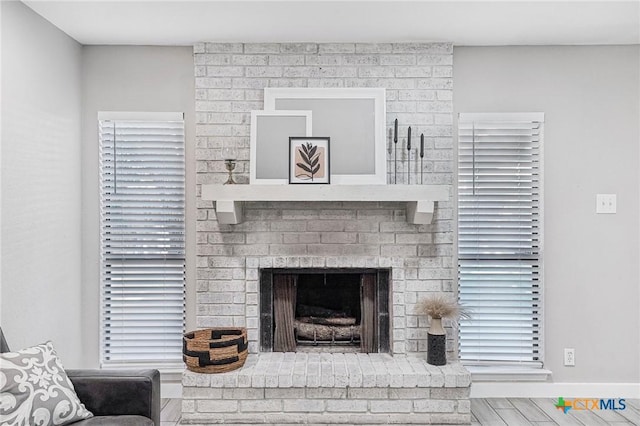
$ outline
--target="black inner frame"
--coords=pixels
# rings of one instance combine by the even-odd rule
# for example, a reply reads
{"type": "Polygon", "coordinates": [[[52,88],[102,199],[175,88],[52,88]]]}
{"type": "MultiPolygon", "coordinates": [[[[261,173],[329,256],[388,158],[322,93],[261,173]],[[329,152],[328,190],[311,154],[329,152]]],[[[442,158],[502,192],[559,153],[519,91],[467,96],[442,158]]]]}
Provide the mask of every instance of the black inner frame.
{"type": "MultiPolygon", "coordinates": [[[[353,282],[359,282],[362,274],[376,274],[377,313],[376,332],[378,337],[377,352],[384,353],[390,353],[390,333],[391,329],[390,314],[390,269],[354,268],[265,268],[260,270],[260,351],[265,352],[272,352],[275,326],[273,308],[273,280],[275,274],[298,274],[298,292],[308,286],[318,283],[327,282],[327,276],[334,275],[334,281],[347,283],[344,293],[353,303],[354,291],[359,291],[359,284],[354,287],[348,283],[353,282]]],[[[311,297],[303,291],[298,297],[297,304],[301,301],[300,297],[311,297]]],[[[334,293],[331,293],[336,300],[336,309],[341,307],[334,293]]],[[[359,322],[359,305],[356,314],[359,322]]],[[[335,287],[335,283],[328,286],[335,287]]]]}

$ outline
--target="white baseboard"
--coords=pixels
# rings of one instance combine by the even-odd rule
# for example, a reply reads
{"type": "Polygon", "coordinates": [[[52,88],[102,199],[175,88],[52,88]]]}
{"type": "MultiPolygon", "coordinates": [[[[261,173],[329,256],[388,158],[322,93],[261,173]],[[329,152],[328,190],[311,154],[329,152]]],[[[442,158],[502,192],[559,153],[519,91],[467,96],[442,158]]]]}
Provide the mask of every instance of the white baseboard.
{"type": "Polygon", "coordinates": [[[640,383],[543,383],[521,382],[506,382],[502,383],[494,382],[473,382],[471,386],[471,398],[489,398],[493,397],[500,398],[506,397],[521,398],[556,398],[561,396],[567,398],[617,398],[640,399],[640,383]]]}
{"type": "Polygon", "coordinates": [[[182,398],[182,384],[179,382],[171,382],[167,383],[161,383],[161,398],[165,399],[166,398],[172,398],[170,399],[178,398],[182,398]]]}

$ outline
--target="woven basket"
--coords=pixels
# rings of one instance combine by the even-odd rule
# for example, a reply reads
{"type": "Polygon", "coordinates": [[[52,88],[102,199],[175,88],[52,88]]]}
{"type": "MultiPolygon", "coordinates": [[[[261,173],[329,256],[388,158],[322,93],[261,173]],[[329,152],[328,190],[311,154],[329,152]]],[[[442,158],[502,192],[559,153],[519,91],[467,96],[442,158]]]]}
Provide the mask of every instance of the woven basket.
{"type": "Polygon", "coordinates": [[[189,370],[200,373],[222,373],[231,371],[241,367],[247,358],[247,328],[211,328],[185,333],[183,337],[183,360],[189,370]]]}

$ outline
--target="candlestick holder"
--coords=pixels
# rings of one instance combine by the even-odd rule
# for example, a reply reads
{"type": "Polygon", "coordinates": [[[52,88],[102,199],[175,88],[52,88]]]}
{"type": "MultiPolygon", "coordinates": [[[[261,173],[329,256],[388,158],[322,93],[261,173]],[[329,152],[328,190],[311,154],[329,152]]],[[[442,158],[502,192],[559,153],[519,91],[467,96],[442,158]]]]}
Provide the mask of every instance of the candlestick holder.
{"type": "Polygon", "coordinates": [[[222,156],[225,162],[225,166],[228,173],[228,180],[223,184],[236,184],[233,178],[233,171],[236,166],[237,150],[234,144],[230,142],[226,141],[223,145],[222,152],[222,156]]]}
{"type": "Polygon", "coordinates": [[[226,182],[223,184],[236,184],[236,183],[233,178],[233,170],[235,169],[236,165],[236,161],[231,159],[227,159],[226,161],[225,159],[225,165],[228,172],[228,178],[226,182]]]}

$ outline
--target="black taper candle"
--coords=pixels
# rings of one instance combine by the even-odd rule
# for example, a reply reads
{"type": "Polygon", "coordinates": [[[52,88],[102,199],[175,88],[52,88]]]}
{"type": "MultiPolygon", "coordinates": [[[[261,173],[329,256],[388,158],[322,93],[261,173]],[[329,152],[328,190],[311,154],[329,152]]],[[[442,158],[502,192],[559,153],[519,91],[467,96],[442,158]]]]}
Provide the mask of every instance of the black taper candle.
{"type": "Polygon", "coordinates": [[[408,129],[407,148],[407,184],[410,184],[411,163],[411,128],[409,125],[408,129]]]}
{"type": "Polygon", "coordinates": [[[398,119],[395,119],[394,126],[394,143],[397,143],[398,141],[398,119]]]}
{"type": "Polygon", "coordinates": [[[424,184],[423,175],[424,167],[423,167],[424,147],[424,135],[422,132],[420,139],[420,184],[424,184]]]}

